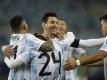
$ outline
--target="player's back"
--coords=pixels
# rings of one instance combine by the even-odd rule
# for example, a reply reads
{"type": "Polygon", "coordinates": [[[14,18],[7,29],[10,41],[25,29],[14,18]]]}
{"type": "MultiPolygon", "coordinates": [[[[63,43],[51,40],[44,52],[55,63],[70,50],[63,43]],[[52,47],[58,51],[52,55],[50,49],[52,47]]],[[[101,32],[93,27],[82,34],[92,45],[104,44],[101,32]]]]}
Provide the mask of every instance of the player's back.
{"type": "Polygon", "coordinates": [[[53,39],[54,49],[55,50],[48,52],[44,52],[38,51],[40,52],[36,51],[34,52],[35,56],[36,57],[32,59],[31,64],[31,79],[34,80],[63,80],[62,76],[62,72],[63,74],[61,67],[62,69],[62,63],[61,65],[62,61],[62,57],[61,54],[62,56],[62,51],[59,45],[54,42],[54,41],[53,39]]]}
{"type": "MultiPolygon", "coordinates": [[[[18,57],[17,56],[21,54],[22,52],[23,50],[23,52],[26,51],[25,45],[23,45],[24,43],[23,42],[25,39],[25,34],[13,34],[11,37],[10,41],[10,45],[14,46],[13,47],[14,52],[13,56],[10,57],[10,60],[14,60],[18,57]],[[25,49],[24,50],[24,48],[25,48],[25,49]]],[[[25,64],[22,65],[15,68],[11,68],[9,74],[8,80],[30,80],[30,65],[23,65],[25,64]]]]}
{"type": "Polygon", "coordinates": [[[53,39],[54,46],[55,50],[54,48],[53,52],[43,53],[45,52],[35,52],[35,58],[32,59],[31,66],[31,79],[34,80],[65,80],[65,75],[63,67],[64,63],[64,54],[63,54],[67,47],[69,47],[72,42],[74,41],[74,37],[73,33],[68,33],[67,36],[68,36],[65,40],[61,41],[58,39],[57,38],[53,39]]]}
{"type": "Polygon", "coordinates": [[[43,41],[39,39],[33,35],[29,33],[25,33],[27,34],[13,34],[10,41],[10,45],[14,46],[13,47],[13,51],[14,50],[13,54],[10,58],[6,57],[5,58],[5,62],[8,66],[10,69],[9,77],[8,80],[32,80],[30,77],[30,67],[31,67],[30,63],[32,59],[32,58],[35,56],[31,53],[36,50],[37,51],[38,51],[40,47],[45,41],[43,41]]]}

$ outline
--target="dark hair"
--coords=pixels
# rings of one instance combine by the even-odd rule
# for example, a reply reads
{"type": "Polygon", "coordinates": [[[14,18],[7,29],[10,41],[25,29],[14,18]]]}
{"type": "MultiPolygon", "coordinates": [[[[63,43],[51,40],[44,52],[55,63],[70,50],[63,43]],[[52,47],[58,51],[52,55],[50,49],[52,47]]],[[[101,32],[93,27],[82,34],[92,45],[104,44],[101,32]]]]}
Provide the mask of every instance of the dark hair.
{"type": "Polygon", "coordinates": [[[101,20],[107,20],[107,14],[103,15],[100,19],[101,20]]]}
{"type": "Polygon", "coordinates": [[[41,20],[41,21],[46,23],[48,19],[48,17],[57,17],[57,14],[53,12],[48,12],[44,14],[41,20]]]}
{"type": "Polygon", "coordinates": [[[20,28],[20,26],[22,22],[24,19],[22,16],[18,15],[14,16],[13,18],[11,18],[10,22],[10,26],[13,32],[17,32],[15,33],[19,32],[20,28]]]}

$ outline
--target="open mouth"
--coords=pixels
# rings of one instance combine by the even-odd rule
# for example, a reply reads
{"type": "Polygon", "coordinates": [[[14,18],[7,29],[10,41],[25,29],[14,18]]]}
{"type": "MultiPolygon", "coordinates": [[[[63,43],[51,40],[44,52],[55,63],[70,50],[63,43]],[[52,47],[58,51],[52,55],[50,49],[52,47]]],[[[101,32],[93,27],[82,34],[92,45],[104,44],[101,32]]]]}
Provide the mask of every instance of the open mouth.
{"type": "Polygon", "coordinates": [[[59,29],[55,26],[52,26],[51,28],[52,30],[56,30],[59,29]]]}

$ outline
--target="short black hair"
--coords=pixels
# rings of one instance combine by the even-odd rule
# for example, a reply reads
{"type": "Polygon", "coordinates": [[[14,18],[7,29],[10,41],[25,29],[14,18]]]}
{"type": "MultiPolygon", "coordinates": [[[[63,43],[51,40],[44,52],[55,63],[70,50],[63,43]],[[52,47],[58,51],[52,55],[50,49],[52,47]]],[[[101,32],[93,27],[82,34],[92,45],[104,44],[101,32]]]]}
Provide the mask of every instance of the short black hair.
{"type": "Polygon", "coordinates": [[[22,22],[24,19],[22,16],[18,15],[14,16],[12,19],[11,17],[10,24],[10,25],[12,32],[17,32],[15,33],[19,32],[20,28],[20,26],[22,22]]]}
{"type": "Polygon", "coordinates": [[[107,14],[103,15],[100,19],[101,20],[106,20],[107,22],[107,14]]]}
{"type": "Polygon", "coordinates": [[[48,12],[44,14],[41,20],[41,21],[46,23],[48,19],[48,17],[57,17],[57,14],[53,12],[48,12]]]}

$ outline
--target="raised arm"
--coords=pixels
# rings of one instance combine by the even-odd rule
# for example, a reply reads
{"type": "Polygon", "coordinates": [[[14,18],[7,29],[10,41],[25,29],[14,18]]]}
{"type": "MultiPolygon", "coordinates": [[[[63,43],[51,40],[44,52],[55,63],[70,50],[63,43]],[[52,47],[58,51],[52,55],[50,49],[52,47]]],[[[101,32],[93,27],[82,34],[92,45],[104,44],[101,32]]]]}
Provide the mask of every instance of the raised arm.
{"type": "Polygon", "coordinates": [[[99,49],[101,50],[99,50],[94,54],[80,57],[79,59],[75,60],[71,58],[68,60],[67,61],[67,62],[64,67],[67,71],[68,70],[76,68],[76,67],[81,65],[85,65],[97,62],[98,61],[103,60],[106,56],[107,58],[107,38],[105,38],[105,40],[101,48],[99,49]]]}
{"type": "Polygon", "coordinates": [[[79,43],[79,47],[91,47],[100,45],[104,43],[105,39],[106,38],[100,38],[98,39],[90,39],[84,40],[80,39],[79,43]]]}

